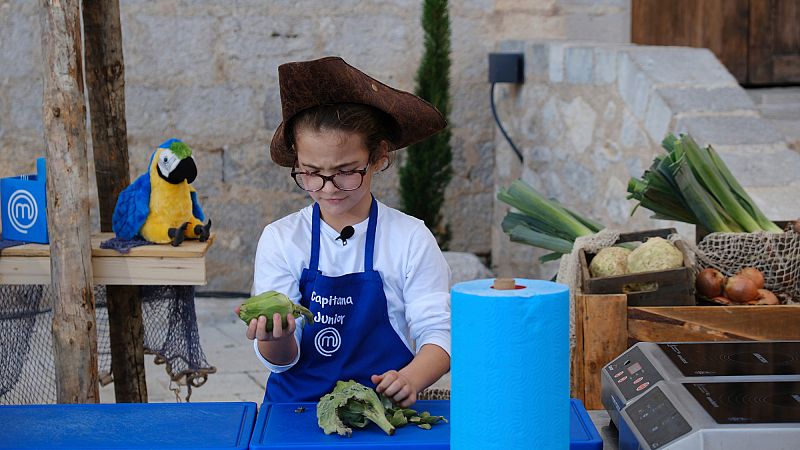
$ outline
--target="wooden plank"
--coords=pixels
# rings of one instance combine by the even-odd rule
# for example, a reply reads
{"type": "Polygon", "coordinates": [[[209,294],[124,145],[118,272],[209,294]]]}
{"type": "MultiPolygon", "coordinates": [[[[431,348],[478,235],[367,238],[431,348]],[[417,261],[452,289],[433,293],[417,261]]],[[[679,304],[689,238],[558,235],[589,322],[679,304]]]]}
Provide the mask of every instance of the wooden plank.
{"type": "Polygon", "coordinates": [[[98,403],[99,399],[95,311],[93,298],[89,208],[89,190],[83,74],[80,0],[40,0],[40,20],[44,61],[43,124],[46,147],[47,178],[46,182],[48,233],[51,244],[50,259],[52,283],[56,296],[53,312],[52,328],[57,402],[62,403],[98,403]]]}
{"type": "MultiPolygon", "coordinates": [[[[196,240],[186,240],[177,247],[169,245],[149,245],[132,248],[128,254],[123,254],[111,249],[100,249],[100,243],[114,237],[114,233],[100,233],[92,236],[91,241],[92,248],[91,253],[93,257],[99,256],[110,257],[148,257],[171,258],[195,258],[204,257],[215,237],[213,232],[206,242],[200,242],[196,240]]],[[[49,257],[50,245],[40,244],[25,244],[0,250],[0,256],[5,257],[15,256],[24,257],[49,257]]]]}
{"type": "Polygon", "coordinates": [[[575,346],[571,349],[570,360],[570,394],[571,398],[580,398],[583,402],[584,396],[584,386],[583,357],[585,353],[584,328],[584,299],[582,294],[576,293],[573,300],[573,313],[575,346]]]}
{"type": "Polygon", "coordinates": [[[583,361],[584,403],[587,409],[603,409],[600,396],[601,388],[601,371],[605,365],[627,349],[628,335],[626,323],[626,298],[625,294],[607,295],[597,295],[583,294],[583,334],[584,348],[583,361]]]}
{"type": "MultiPolygon", "coordinates": [[[[205,258],[171,258],[149,257],[128,258],[108,257],[92,257],[92,265],[94,276],[94,284],[105,285],[203,285],[207,284],[205,258]]],[[[8,257],[2,256],[0,260],[0,284],[50,284],[50,262],[48,257],[8,257]]]]}
{"type": "Polygon", "coordinates": [[[721,307],[708,306],[647,308],[641,307],[629,307],[627,323],[629,336],[636,341],[661,342],[668,341],[754,340],[800,340],[800,305],[781,305],[779,306],[744,306],[721,307]]]}

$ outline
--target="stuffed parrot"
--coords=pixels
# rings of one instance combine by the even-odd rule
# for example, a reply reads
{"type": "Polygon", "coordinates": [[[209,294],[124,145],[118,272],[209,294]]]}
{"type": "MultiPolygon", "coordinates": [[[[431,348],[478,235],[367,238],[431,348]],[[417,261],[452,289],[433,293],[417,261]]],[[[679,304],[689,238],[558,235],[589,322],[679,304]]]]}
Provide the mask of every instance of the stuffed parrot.
{"type": "Polygon", "coordinates": [[[178,139],[170,139],[160,145],[151,156],[148,173],[143,174],[119,194],[112,220],[113,231],[119,239],[132,239],[139,236],[150,242],[179,246],[185,238],[196,238],[202,242],[208,240],[210,233],[211,221],[204,225],[205,216],[198,202],[196,190],[189,185],[196,179],[197,169],[189,147],[178,139]]]}

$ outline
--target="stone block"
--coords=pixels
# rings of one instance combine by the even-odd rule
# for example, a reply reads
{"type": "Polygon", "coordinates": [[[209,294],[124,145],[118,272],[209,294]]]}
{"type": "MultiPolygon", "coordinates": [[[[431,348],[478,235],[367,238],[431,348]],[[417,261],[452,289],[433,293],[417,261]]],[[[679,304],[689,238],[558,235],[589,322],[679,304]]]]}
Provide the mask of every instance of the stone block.
{"type": "Polygon", "coordinates": [[[264,83],[270,80],[277,80],[277,68],[279,64],[291,60],[302,60],[315,58],[313,47],[308,45],[309,40],[314,40],[314,22],[306,17],[292,16],[270,16],[255,15],[251,16],[232,16],[221,18],[219,56],[225,79],[239,83],[264,83]]]}
{"type": "Polygon", "coordinates": [[[549,49],[548,54],[548,76],[550,81],[554,83],[559,83],[563,81],[564,77],[564,54],[565,46],[562,44],[552,43],[548,45],[549,49]]]}
{"type": "Polygon", "coordinates": [[[736,79],[731,75],[710,50],[701,48],[647,46],[630,47],[627,52],[633,64],[643,71],[646,77],[653,83],[661,85],[681,85],[698,87],[703,86],[711,87],[738,86],[736,79]]]}
{"type": "Polygon", "coordinates": [[[754,187],[787,186],[794,184],[800,185],[800,180],[797,175],[800,171],[800,154],[787,148],[786,144],[780,143],[773,145],[736,145],[720,146],[712,145],[730,170],[741,184],[747,188],[754,187]]]}
{"type": "Polygon", "coordinates": [[[678,133],[690,133],[700,145],[710,144],[714,146],[731,145],[769,144],[781,142],[783,137],[769,122],[757,116],[703,116],[701,117],[680,117],[675,125],[674,131],[678,133]]]}
{"type": "Polygon", "coordinates": [[[665,137],[673,116],[673,112],[659,95],[652,93],[647,108],[644,118],[644,125],[647,132],[652,140],[659,142],[665,137]]]}
{"type": "Polygon", "coordinates": [[[530,78],[532,79],[549,75],[550,49],[549,44],[541,43],[535,43],[530,45],[525,53],[525,75],[526,79],[530,78]]]}
{"type": "Polygon", "coordinates": [[[577,11],[574,13],[567,13],[564,18],[565,38],[572,40],[588,40],[598,42],[604,42],[625,43],[630,42],[631,19],[629,10],[619,10],[615,11],[609,11],[603,14],[595,14],[584,11],[577,11]]]}
{"type": "Polygon", "coordinates": [[[463,252],[452,252],[448,251],[443,253],[448,264],[451,270],[451,286],[457,283],[479,279],[484,279],[493,277],[492,273],[478,258],[475,254],[463,252]]]}
{"type": "Polygon", "coordinates": [[[589,84],[593,82],[594,62],[594,52],[591,48],[581,47],[571,47],[566,49],[564,57],[565,61],[565,78],[567,83],[576,84],[589,84]]]}
{"type": "Polygon", "coordinates": [[[4,99],[3,103],[8,102],[8,111],[9,121],[8,126],[18,132],[23,132],[41,136],[43,132],[42,113],[43,83],[40,78],[33,78],[27,83],[22,82],[16,83],[14,87],[10,89],[4,99]]]}
{"type": "Polygon", "coordinates": [[[27,77],[35,79],[41,79],[43,58],[42,53],[42,44],[40,34],[41,25],[36,14],[13,5],[5,4],[0,7],[0,48],[0,78],[20,78],[27,77]]]}
{"type": "Polygon", "coordinates": [[[129,18],[123,29],[123,39],[126,68],[126,81],[135,83],[139,82],[159,86],[180,84],[209,85],[215,81],[215,42],[220,22],[215,18],[172,15],[164,16],[154,16],[138,14],[129,18]]]}
{"type": "Polygon", "coordinates": [[[631,58],[629,52],[621,52],[618,58],[618,73],[617,84],[620,95],[635,116],[640,117],[644,116],[652,87],[644,72],[637,66],[631,58]]]}
{"type": "Polygon", "coordinates": [[[572,146],[575,152],[579,153],[583,153],[592,142],[595,129],[595,123],[597,118],[597,114],[588,103],[578,96],[568,104],[563,110],[564,118],[567,125],[567,135],[572,146]]]}
{"type": "Polygon", "coordinates": [[[619,50],[611,47],[594,47],[594,54],[593,81],[597,85],[613,83],[616,81],[617,73],[617,61],[619,50]]]}
{"type": "Polygon", "coordinates": [[[261,129],[262,115],[256,92],[250,87],[227,85],[205,87],[195,86],[179,87],[175,89],[174,113],[175,127],[179,134],[204,140],[209,145],[224,145],[232,142],[247,140],[261,129]]]}
{"type": "Polygon", "coordinates": [[[125,89],[127,131],[132,135],[163,136],[170,129],[175,129],[174,93],[172,89],[145,85],[138,83],[127,83],[125,89]]]}
{"type": "Polygon", "coordinates": [[[666,103],[672,111],[676,113],[697,112],[717,112],[754,109],[753,103],[749,98],[744,89],[737,86],[727,87],[687,87],[665,87],[657,88],[656,92],[666,103]]]}

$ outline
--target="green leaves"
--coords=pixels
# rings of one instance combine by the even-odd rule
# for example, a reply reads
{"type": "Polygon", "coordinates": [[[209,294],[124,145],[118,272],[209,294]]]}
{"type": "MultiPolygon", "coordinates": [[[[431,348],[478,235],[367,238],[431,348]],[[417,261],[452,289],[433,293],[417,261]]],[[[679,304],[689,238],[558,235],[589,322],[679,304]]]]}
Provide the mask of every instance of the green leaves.
{"type": "Polygon", "coordinates": [[[378,396],[373,390],[352,380],[346,381],[338,381],[336,386],[332,392],[322,397],[317,405],[318,424],[326,434],[336,433],[340,435],[350,437],[352,433],[352,427],[363,428],[371,422],[375,423],[389,435],[394,435],[395,429],[412,423],[423,429],[430,429],[433,424],[448,421],[442,416],[433,416],[426,411],[419,414],[413,409],[396,407],[389,398],[383,395],[378,396]]]}
{"type": "Polygon", "coordinates": [[[348,381],[338,381],[333,391],[323,396],[317,404],[317,410],[318,424],[326,434],[336,433],[343,436],[351,436],[352,432],[351,426],[363,428],[371,421],[375,423],[389,435],[394,435],[395,427],[387,420],[384,407],[377,395],[373,390],[362,385],[354,380],[348,381]]]}

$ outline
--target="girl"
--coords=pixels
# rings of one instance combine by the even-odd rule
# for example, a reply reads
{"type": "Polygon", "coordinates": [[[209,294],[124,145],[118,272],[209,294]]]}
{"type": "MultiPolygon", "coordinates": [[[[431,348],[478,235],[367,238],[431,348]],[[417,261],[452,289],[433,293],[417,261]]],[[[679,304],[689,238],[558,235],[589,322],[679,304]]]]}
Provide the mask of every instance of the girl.
{"type": "Polygon", "coordinates": [[[336,381],[353,379],[374,388],[405,408],[415,403],[418,393],[432,384],[450,369],[450,335],[449,268],[435,240],[423,222],[380,203],[371,195],[371,182],[375,173],[388,167],[390,152],[421,140],[443,129],[446,123],[434,106],[411,94],[391,88],[348,65],[340,58],[331,57],[312,61],[285,64],[278,67],[283,119],[273,138],[270,149],[273,162],[291,169],[291,174],[298,187],[308,192],[314,204],[266,226],[258,243],[255,262],[253,295],[269,290],[281,291],[313,312],[314,324],[305,324],[303,318],[290,318],[288,327],[282,329],[280,316],[254,318],[245,335],[253,341],[256,354],[271,372],[264,400],[275,402],[315,401],[334,388],[336,381]],[[274,328],[270,334],[265,329],[266,320],[273,320],[274,328]]]}

